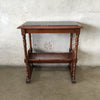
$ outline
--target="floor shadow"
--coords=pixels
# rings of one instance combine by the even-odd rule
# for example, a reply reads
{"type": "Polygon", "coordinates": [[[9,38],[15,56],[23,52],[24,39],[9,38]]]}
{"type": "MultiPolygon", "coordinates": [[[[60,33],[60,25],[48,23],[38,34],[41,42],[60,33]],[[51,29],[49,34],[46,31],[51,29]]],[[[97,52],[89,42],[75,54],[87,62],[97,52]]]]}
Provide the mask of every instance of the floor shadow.
{"type": "Polygon", "coordinates": [[[58,63],[54,64],[50,65],[52,64],[45,64],[41,66],[42,65],[38,66],[40,65],[35,65],[35,71],[68,71],[69,69],[68,68],[68,64],[64,65],[66,64],[60,64],[58,67],[58,63]]]}
{"type": "Polygon", "coordinates": [[[54,72],[59,71],[66,71],[66,73],[69,72],[68,66],[64,67],[66,66],[58,66],[60,67],[54,66],[47,66],[49,65],[43,66],[35,65],[35,66],[32,73],[32,77],[31,81],[34,82],[36,82],[40,80],[41,78],[41,74],[42,76],[43,72],[51,72],[52,75],[52,71],[53,72],[56,71],[54,72]]]}
{"type": "Polygon", "coordinates": [[[45,53],[45,51],[41,49],[34,48],[34,52],[39,53],[45,53]]]}

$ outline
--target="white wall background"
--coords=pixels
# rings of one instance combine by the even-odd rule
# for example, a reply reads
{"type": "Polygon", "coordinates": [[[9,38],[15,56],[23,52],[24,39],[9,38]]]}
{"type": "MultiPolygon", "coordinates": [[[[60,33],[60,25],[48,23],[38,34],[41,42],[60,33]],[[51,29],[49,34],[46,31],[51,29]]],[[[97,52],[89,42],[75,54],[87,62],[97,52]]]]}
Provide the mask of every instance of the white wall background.
{"type": "MultiPolygon", "coordinates": [[[[68,21],[66,20],[76,21],[80,22],[83,26],[85,28],[81,30],[80,41],[79,46],[78,59],[79,57],[78,65],[83,66],[100,66],[100,0],[0,0],[0,65],[19,66],[25,65],[24,64],[23,59],[24,57],[22,39],[20,32],[20,30],[16,29],[19,25],[26,21],[46,20],[59,21],[68,21]]],[[[69,41],[69,36],[66,34],[57,34],[53,35],[48,34],[44,35],[38,35],[34,34],[33,40],[34,44],[34,51],[41,51],[45,52],[46,51],[51,52],[49,51],[58,52],[63,52],[68,51],[68,47],[67,47],[69,44],[68,39],[69,41]]]]}

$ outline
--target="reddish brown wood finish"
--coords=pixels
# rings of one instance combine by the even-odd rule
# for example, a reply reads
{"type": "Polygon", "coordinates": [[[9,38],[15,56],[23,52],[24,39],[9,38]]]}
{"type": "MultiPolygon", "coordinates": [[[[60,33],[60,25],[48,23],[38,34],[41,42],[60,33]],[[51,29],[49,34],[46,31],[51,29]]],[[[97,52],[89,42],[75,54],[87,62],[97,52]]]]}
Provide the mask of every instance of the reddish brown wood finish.
{"type": "Polygon", "coordinates": [[[73,33],[70,33],[70,45],[69,52],[73,51],[72,50],[72,45],[73,33]]]}
{"type": "Polygon", "coordinates": [[[26,31],[25,29],[26,33],[41,33],[39,34],[44,33],[61,33],[59,34],[64,33],[75,33],[76,31],[77,30],[67,29],[33,29],[35,30],[31,29],[27,29],[26,31]]]}
{"type": "Polygon", "coordinates": [[[32,62],[35,63],[56,63],[54,62],[61,63],[67,63],[72,61],[73,59],[73,54],[71,53],[31,53],[29,56],[29,57],[28,61],[32,63],[32,62]]]}
{"type": "Polygon", "coordinates": [[[25,32],[26,31],[22,29],[22,35],[23,33],[22,37],[23,35],[23,41],[24,51],[25,57],[26,69],[26,74],[27,72],[26,77],[26,82],[29,83],[30,81],[31,76],[30,75],[30,69],[28,61],[28,55],[27,57],[28,53],[27,55],[27,49],[26,38],[26,34],[24,34],[25,32]]]}
{"type": "Polygon", "coordinates": [[[77,82],[76,81],[75,76],[76,78],[76,70],[77,58],[78,42],[80,32],[80,28],[82,28],[82,26],[78,25],[80,24],[69,26],[70,25],[62,26],[23,26],[24,24],[20,26],[17,28],[21,28],[22,35],[23,39],[24,51],[25,56],[25,60],[24,60],[26,64],[26,71],[27,73],[26,78],[26,82],[29,83],[31,78],[33,66],[33,63],[68,63],[70,64],[69,69],[70,67],[70,71],[72,82],[73,83],[77,82]],[[64,33],[70,33],[70,42],[69,53],[32,53],[32,48],[31,37],[31,33],[40,33],[38,34],[43,33],[61,33],[59,34],[64,33]],[[75,50],[72,50],[72,41],[74,32],[76,34],[75,45],[75,50]],[[29,48],[27,51],[26,37],[26,33],[30,34],[29,35],[29,48]]]}
{"type": "Polygon", "coordinates": [[[31,33],[29,33],[29,42],[30,50],[32,53],[32,48],[31,37],[31,33]]]}

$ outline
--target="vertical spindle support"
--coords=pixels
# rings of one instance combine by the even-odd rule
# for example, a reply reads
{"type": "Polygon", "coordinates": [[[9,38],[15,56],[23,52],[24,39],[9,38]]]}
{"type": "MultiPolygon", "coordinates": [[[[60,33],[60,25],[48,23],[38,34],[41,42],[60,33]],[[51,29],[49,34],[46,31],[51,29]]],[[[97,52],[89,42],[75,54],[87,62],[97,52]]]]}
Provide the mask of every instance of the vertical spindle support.
{"type": "Polygon", "coordinates": [[[29,44],[30,50],[32,53],[32,46],[31,37],[31,33],[29,33],[29,44]]]}
{"type": "Polygon", "coordinates": [[[30,67],[28,63],[28,60],[27,55],[28,57],[27,49],[26,38],[26,34],[24,29],[21,29],[23,40],[24,51],[25,59],[24,60],[26,64],[26,83],[30,83],[30,67]]]}
{"type": "Polygon", "coordinates": [[[74,56],[73,62],[72,75],[72,83],[76,83],[76,69],[77,59],[77,55],[78,45],[79,39],[80,29],[77,29],[76,32],[75,43],[74,56]]]}
{"type": "Polygon", "coordinates": [[[70,45],[69,52],[73,51],[72,50],[72,45],[73,33],[70,33],[70,45]]]}

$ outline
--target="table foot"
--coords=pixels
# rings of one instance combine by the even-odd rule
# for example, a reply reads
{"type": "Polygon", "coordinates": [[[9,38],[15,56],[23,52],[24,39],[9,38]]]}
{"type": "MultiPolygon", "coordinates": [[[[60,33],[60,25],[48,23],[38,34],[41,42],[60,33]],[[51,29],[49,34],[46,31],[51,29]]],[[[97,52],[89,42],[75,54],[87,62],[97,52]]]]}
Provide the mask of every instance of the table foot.
{"type": "Polygon", "coordinates": [[[27,78],[26,81],[26,83],[30,83],[30,79],[27,78]]]}
{"type": "Polygon", "coordinates": [[[74,79],[72,79],[72,83],[76,83],[76,80],[74,79]]]}

